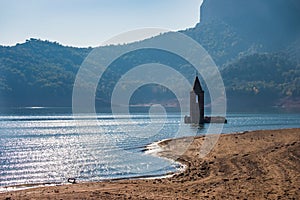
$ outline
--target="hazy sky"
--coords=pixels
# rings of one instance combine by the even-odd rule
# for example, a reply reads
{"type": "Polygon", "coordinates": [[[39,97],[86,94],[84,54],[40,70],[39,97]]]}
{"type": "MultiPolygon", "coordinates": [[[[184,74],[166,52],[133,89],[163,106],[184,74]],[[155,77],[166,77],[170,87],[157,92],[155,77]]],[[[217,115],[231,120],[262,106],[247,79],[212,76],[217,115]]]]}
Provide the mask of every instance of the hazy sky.
{"type": "Polygon", "coordinates": [[[29,38],[38,38],[46,40],[55,41],[65,45],[74,46],[98,46],[103,42],[118,34],[128,31],[141,28],[151,27],[175,30],[185,29],[194,26],[199,20],[199,8],[202,0],[0,0],[0,45],[12,45],[23,42],[29,38]]]}

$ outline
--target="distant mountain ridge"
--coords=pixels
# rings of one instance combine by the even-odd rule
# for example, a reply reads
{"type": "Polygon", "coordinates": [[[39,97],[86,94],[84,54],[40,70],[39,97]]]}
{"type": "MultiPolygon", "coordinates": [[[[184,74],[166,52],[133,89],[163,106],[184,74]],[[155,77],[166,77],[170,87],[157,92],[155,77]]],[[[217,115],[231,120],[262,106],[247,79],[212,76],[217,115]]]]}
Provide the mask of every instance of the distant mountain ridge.
{"type": "MultiPolygon", "coordinates": [[[[205,0],[201,8],[201,21],[193,28],[181,31],[200,43],[210,54],[221,70],[227,92],[228,106],[230,110],[246,110],[254,106],[258,109],[277,107],[300,107],[300,51],[299,46],[300,24],[300,6],[297,0],[255,0],[251,1],[241,0],[205,0]]],[[[25,43],[10,47],[0,46],[0,106],[72,106],[72,89],[77,71],[84,59],[94,49],[90,48],[83,48],[65,47],[55,42],[43,41],[36,39],[29,39],[25,43]]],[[[189,68],[187,64],[175,58],[170,54],[163,54],[158,51],[140,53],[136,56],[129,55],[121,59],[113,72],[107,76],[104,83],[98,87],[97,106],[109,106],[109,93],[112,89],[115,81],[125,69],[129,69],[132,63],[161,62],[181,69],[189,79],[193,80],[194,73],[189,68]]],[[[156,86],[150,86],[139,90],[133,103],[137,105],[148,104],[152,102],[170,104],[175,105],[174,96],[171,92],[156,86]]],[[[126,48],[133,44],[102,47],[105,52],[115,51],[121,48],[126,48]]],[[[167,37],[171,33],[167,33],[147,40],[155,40],[161,37],[167,37]]]]}

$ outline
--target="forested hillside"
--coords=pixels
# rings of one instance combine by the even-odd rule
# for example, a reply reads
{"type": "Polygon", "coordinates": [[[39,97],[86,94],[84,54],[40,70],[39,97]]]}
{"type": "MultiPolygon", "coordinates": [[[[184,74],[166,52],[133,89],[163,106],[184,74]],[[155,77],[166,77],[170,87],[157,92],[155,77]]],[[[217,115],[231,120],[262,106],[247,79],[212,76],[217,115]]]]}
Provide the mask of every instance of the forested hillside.
{"type": "Polygon", "coordinates": [[[227,94],[230,103],[235,105],[235,108],[244,109],[248,108],[250,111],[254,106],[260,108],[273,106],[280,107],[295,107],[299,106],[300,88],[300,64],[290,60],[288,55],[284,53],[258,53],[243,57],[228,65],[222,71],[223,80],[226,86],[227,94]]]}
{"type": "Polygon", "coordinates": [[[36,39],[31,39],[22,44],[18,44],[13,47],[0,47],[0,96],[2,105],[9,105],[13,106],[20,105],[55,105],[66,104],[70,105],[70,96],[72,92],[73,85],[77,71],[82,62],[91,50],[89,49],[66,47],[54,42],[44,41],[36,39]]]}
{"type": "MultiPolygon", "coordinates": [[[[299,2],[292,0],[281,1],[256,0],[247,6],[236,2],[240,0],[232,0],[228,1],[229,6],[224,4],[221,0],[205,0],[201,9],[201,22],[194,27],[180,32],[190,36],[205,48],[212,57],[221,71],[227,92],[228,107],[232,110],[250,110],[254,107],[259,108],[284,108],[289,107],[300,108],[300,61],[299,36],[300,27],[298,18],[300,11],[299,2]],[[269,10],[268,16],[263,15],[265,9],[269,10]],[[281,13],[276,12],[284,5],[281,13]],[[264,6],[256,11],[260,4],[264,6]],[[244,12],[232,12],[239,9],[244,12]],[[269,19],[274,15],[274,20],[269,19]],[[250,17],[247,13],[251,13],[250,17]]],[[[90,48],[79,48],[63,46],[55,42],[43,41],[36,39],[29,39],[25,43],[10,47],[0,46],[0,106],[71,106],[73,85],[77,71],[86,57],[94,49],[90,48]]],[[[172,66],[177,69],[192,81],[195,74],[188,64],[171,54],[154,51],[140,52],[135,55],[126,55],[113,65],[111,71],[98,88],[97,93],[101,98],[97,106],[108,106],[111,91],[117,79],[125,71],[134,65],[153,62],[157,62],[172,66]]],[[[174,95],[164,88],[152,85],[138,91],[132,103],[137,104],[156,102],[174,103],[174,95]]],[[[127,45],[101,47],[107,52],[115,51],[121,48],[127,48],[127,45]]],[[[162,36],[168,38],[168,32],[162,36]]],[[[150,39],[155,40],[162,35],[150,39]]]]}

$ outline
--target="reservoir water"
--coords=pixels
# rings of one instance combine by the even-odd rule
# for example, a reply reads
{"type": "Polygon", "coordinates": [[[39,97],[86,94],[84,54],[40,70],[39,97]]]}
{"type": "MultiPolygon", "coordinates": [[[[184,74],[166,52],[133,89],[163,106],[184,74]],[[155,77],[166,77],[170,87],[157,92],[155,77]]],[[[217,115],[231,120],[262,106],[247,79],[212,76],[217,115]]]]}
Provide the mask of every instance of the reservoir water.
{"type": "MultiPolygon", "coordinates": [[[[180,136],[190,136],[207,134],[209,124],[201,128],[187,124],[182,124],[183,116],[175,113],[169,114],[166,119],[161,115],[156,115],[151,118],[146,114],[121,115],[113,116],[109,114],[98,114],[97,121],[86,114],[75,120],[70,112],[54,111],[48,108],[23,108],[9,112],[3,112],[0,116],[0,187],[13,185],[47,183],[66,183],[68,178],[75,178],[79,181],[99,181],[107,179],[152,176],[158,176],[178,170],[181,166],[177,163],[148,154],[143,151],[146,145],[165,139],[178,137],[177,131],[181,128],[185,134],[180,136]],[[148,131],[140,131],[145,127],[148,131]]],[[[228,123],[224,125],[222,133],[229,133],[265,129],[300,128],[300,114],[284,114],[280,113],[256,114],[241,114],[233,113],[227,115],[228,123]]]]}

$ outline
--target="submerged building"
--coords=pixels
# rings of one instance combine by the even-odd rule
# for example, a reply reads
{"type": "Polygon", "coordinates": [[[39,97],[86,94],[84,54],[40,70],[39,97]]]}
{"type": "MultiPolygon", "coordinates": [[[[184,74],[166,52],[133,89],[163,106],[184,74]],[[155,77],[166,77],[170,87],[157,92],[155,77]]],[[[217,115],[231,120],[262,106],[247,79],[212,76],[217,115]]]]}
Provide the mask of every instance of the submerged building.
{"type": "Polygon", "coordinates": [[[202,125],[205,123],[227,123],[227,122],[226,118],[217,116],[218,117],[205,117],[204,112],[204,92],[200,83],[198,76],[196,76],[193,87],[192,91],[190,93],[190,116],[185,116],[184,121],[185,123],[192,124],[197,124],[202,125]]]}
{"type": "Polygon", "coordinates": [[[194,83],[193,89],[190,93],[190,116],[185,116],[185,123],[202,124],[204,124],[204,92],[201,86],[198,76],[196,76],[194,83]]]}

